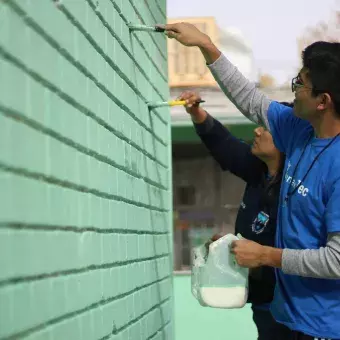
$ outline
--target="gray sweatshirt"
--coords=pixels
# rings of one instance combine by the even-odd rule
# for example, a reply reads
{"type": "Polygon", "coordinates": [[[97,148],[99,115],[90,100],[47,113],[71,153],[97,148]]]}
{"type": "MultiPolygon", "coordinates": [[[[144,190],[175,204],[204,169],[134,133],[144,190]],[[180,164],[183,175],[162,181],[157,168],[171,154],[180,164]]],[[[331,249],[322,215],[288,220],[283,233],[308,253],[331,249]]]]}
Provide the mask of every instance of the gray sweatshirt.
{"type": "MultiPolygon", "coordinates": [[[[255,123],[264,126],[270,131],[267,116],[268,108],[272,101],[252,83],[242,75],[234,65],[222,54],[217,61],[208,66],[214,77],[226,95],[240,111],[241,113],[255,123]]],[[[308,249],[302,250],[284,249],[282,259],[282,270],[287,274],[318,278],[333,279],[340,279],[340,233],[329,233],[326,246],[318,249],[308,249]]]]}

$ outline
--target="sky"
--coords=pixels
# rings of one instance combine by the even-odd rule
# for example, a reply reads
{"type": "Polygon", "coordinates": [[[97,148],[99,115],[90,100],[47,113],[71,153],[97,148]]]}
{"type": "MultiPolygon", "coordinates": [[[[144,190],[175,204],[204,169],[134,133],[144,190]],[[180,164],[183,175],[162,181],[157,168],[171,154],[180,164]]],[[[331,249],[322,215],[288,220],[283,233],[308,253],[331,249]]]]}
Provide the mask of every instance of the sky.
{"type": "Polygon", "coordinates": [[[340,0],[287,0],[281,1],[270,0],[167,0],[167,18],[206,16],[214,16],[220,28],[237,27],[252,46],[255,66],[259,72],[273,75],[279,85],[295,75],[300,66],[300,57],[297,48],[297,39],[307,27],[316,25],[321,20],[329,20],[331,16],[331,10],[340,9],[340,0]]]}

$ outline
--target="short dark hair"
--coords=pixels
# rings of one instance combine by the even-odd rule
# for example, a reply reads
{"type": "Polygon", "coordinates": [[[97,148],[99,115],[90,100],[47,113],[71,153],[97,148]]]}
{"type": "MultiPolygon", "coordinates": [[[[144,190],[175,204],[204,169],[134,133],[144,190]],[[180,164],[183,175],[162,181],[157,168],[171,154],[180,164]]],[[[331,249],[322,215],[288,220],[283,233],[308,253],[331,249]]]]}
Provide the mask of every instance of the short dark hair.
{"type": "Polygon", "coordinates": [[[328,93],[332,99],[337,116],[340,118],[340,43],[332,42],[318,41],[308,46],[302,53],[303,66],[308,70],[308,76],[313,86],[312,95],[315,96],[322,93],[328,93]]]}

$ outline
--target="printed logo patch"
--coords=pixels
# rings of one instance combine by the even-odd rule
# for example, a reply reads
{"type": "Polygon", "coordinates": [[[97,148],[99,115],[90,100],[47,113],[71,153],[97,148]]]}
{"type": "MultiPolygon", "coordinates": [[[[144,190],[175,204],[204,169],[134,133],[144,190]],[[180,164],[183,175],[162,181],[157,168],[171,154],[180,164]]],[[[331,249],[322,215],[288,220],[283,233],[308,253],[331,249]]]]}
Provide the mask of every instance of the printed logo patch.
{"type": "Polygon", "coordinates": [[[267,225],[269,220],[269,215],[261,211],[257,216],[254,221],[252,225],[252,231],[257,234],[259,234],[263,232],[267,225]]]}

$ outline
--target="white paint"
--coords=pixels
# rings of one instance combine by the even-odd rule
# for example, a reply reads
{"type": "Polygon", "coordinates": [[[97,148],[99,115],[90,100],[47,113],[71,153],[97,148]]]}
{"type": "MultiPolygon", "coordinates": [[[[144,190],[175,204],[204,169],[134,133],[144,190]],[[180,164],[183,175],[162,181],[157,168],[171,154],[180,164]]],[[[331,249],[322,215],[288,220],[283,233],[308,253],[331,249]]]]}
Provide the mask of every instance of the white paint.
{"type": "Polygon", "coordinates": [[[217,308],[242,308],[246,304],[248,293],[247,288],[243,287],[201,287],[200,291],[203,302],[209,306],[217,308]]]}

